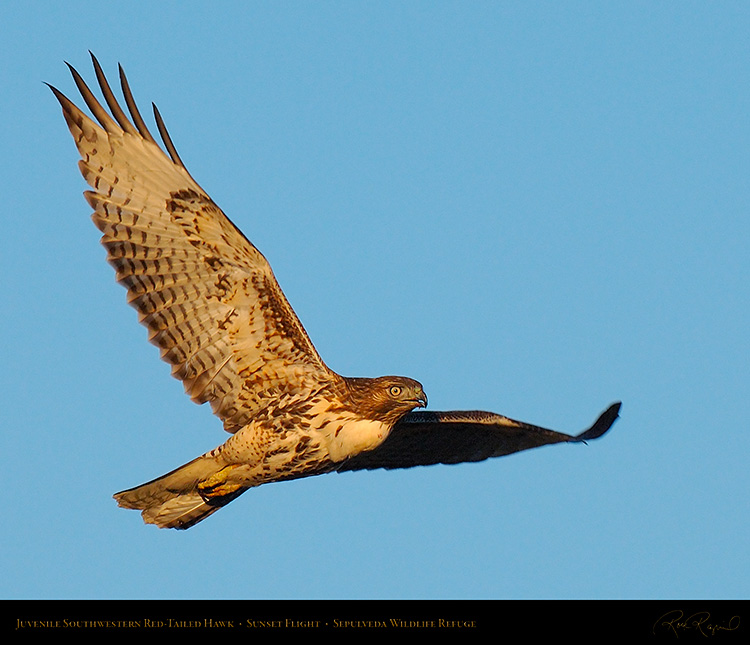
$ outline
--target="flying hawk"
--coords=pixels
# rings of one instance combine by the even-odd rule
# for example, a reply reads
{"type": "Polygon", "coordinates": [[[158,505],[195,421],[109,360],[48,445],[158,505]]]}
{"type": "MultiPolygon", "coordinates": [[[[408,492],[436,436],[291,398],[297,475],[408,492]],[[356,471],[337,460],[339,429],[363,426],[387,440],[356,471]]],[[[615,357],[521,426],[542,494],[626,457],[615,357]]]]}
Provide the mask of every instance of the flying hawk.
{"type": "Polygon", "coordinates": [[[282,292],[266,259],[229,219],[194,180],[179,157],[155,105],[154,116],[167,156],[146,127],[120,66],[120,80],[130,119],[119,105],[96,58],[92,55],[96,76],[109,112],[102,106],[74,68],[68,66],[85,102],[98,125],[52,85],[81,157],[79,168],[92,190],[84,192],[116,276],[160,352],[195,403],[209,403],[230,436],[225,443],[164,476],[113,496],[121,507],[141,510],[144,521],[165,528],[185,529],[196,524],[252,487],[266,483],[340,471],[479,461],[551,443],[582,442],[602,436],[618,418],[619,402],[609,407],[589,429],[575,437],[486,412],[412,412],[428,404],[421,383],[406,377],[352,378],[338,375],[324,363],[282,292]]]}

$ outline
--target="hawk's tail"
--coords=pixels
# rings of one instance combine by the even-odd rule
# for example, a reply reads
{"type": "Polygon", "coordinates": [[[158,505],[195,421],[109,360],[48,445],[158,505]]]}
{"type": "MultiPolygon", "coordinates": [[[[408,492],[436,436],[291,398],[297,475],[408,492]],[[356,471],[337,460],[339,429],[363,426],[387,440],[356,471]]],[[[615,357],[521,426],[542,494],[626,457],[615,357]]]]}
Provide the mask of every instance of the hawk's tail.
{"type": "Polygon", "coordinates": [[[223,469],[214,458],[205,455],[195,459],[163,476],[134,488],[116,493],[114,497],[120,507],[141,510],[144,522],[155,524],[160,528],[186,529],[201,521],[243,493],[247,487],[226,486],[226,477],[222,476],[229,467],[223,469]]]}

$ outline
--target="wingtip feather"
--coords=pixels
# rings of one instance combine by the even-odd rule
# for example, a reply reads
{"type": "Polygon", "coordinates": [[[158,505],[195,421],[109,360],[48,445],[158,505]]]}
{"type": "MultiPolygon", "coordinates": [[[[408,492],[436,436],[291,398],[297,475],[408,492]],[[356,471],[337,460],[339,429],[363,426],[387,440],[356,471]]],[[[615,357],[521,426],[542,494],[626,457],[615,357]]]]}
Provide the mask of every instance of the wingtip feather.
{"type": "Polygon", "coordinates": [[[622,403],[618,401],[614,403],[602,413],[593,425],[588,429],[574,438],[574,441],[583,442],[599,438],[605,434],[612,426],[618,418],[622,403]]]}

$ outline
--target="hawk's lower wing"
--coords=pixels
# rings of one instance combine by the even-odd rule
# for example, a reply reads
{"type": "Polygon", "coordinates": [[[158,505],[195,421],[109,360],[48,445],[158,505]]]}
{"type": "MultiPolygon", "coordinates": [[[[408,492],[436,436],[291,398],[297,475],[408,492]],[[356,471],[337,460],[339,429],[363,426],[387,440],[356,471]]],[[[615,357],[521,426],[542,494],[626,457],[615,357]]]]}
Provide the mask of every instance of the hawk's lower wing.
{"type": "Polygon", "coordinates": [[[376,449],[362,453],[346,461],[338,470],[343,471],[383,468],[390,469],[439,464],[455,464],[465,462],[475,462],[549,444],[565,442],[583,442],[600,437],[610,428],[617,418],[621,405],[618,401],[605,410],[592,426],[580,434],[574,436],[532,425],[489,412],[412,412],[398,422],[387,439],[376,449]]]}

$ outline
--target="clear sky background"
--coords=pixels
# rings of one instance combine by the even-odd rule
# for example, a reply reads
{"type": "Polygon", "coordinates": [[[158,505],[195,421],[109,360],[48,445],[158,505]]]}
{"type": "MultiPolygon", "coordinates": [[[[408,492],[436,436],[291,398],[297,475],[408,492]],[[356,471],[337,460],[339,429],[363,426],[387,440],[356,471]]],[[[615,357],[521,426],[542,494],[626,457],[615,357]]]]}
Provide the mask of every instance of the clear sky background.
{"type": "Polygon", "coordinates": [[[20,598],[747,598],[750,592],[749,352],[750,302],[750,4],[743,2],[73,2],[4,3],[0,9],[0,100],[3,186],[1,280],[3,520],[0,524],[0,597],[20,598]],[[78,156],[47,82],[76,97],[65,59],[93,83],[89,48],[114,80],[121,61],[145,115],[156,101],[191,173],[269,259],[287,296],[328,364],[345,375],[404,374],[423,382],[433,409],[485,409],[567,432],[579,432],[613,401],[623,400],[622,417],[606,437],[588,445],[552,446],[478,464],[333,475],[259,487],[187,532],[158,530],[116,506],[110,495],[166,472],[227,439],[217,418],[189,401],[136,320],[104,259],[76,165],[78,156]]]}

